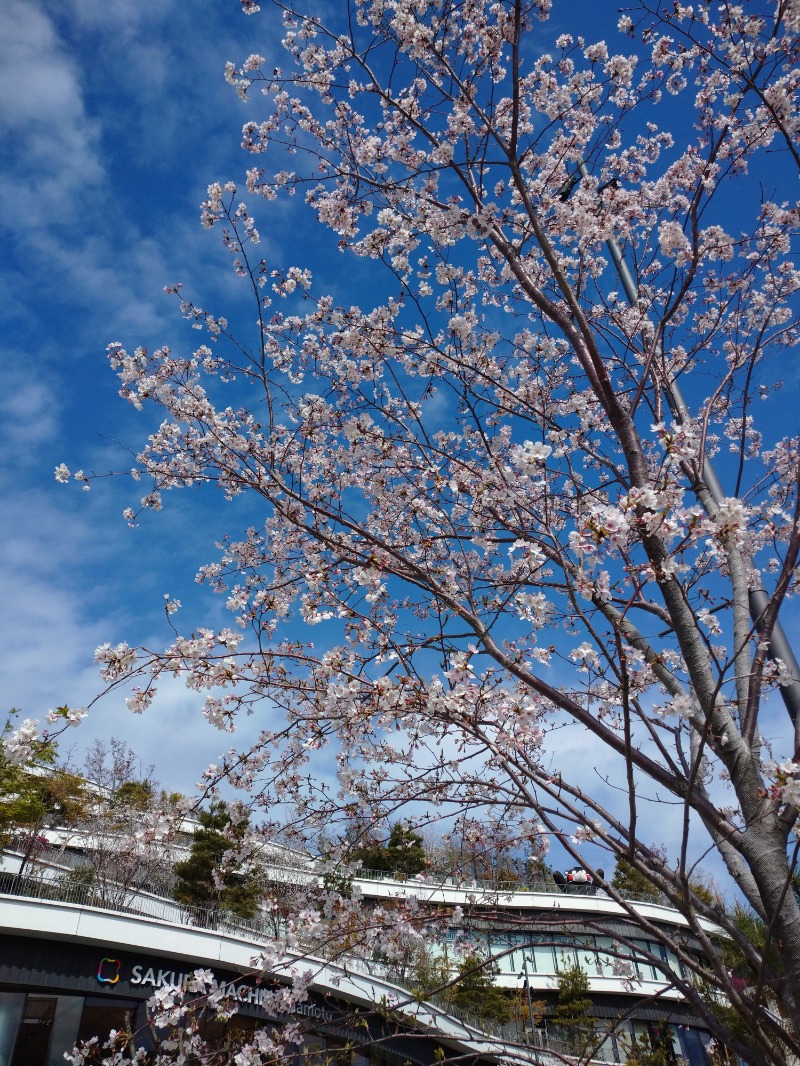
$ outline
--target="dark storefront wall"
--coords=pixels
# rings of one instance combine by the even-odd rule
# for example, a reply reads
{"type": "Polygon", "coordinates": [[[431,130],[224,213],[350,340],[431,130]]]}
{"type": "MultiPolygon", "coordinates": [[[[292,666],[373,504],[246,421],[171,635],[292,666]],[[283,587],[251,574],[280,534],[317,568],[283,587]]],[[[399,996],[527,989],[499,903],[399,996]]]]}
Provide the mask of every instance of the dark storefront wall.
{"type": "MultiPolygon", "coordinates": [[[[158,987],[178,983],[202,964],[117,951],[113,945],[98,948],[34,938],[9,936],[0,938],[0,1066],[63,1066],[63,1054],[80,1041],[97,1035],[103,1040],[112,1029],[145,1029],[145,1004],[158,987]]],[[[354,1030],[352,1010],[324,997],[313,996],[297,1012],[312,1030],[295,1066],[314,1066],[336,1058],[336,1051],[347,1042],[356,1047],[363,1043],[365,1052],[342,1055],[348,1066],[396,1066],[404,1061],[418,1066],[432,1066],[436,1057],[436,1042],[430,1037],[394,1035],[387,1041],[379,1019],[363,1017],[354,1030]],[[381,1043],[372,1048],[364,1024],[381,1043]]],[[[245,976],[213,967],[218,982],[233,983],[239,999],[237,1023],[243,1028],[269,1024],[270,1020],[257,1001],[263,992],[253,975],[245,976]]],[[[679,1008],[670,1020],[680,1042],[680,1053],[691,1066],[709,1066],[701,1038],[679,1008]]],[[[610,1014],[629,1009],[630,1003],[607,1000],[610,1014]]],[[[650,1011],[642,1010],[639,1027],[646,1023],[650,1011]]],[[[664,1014],[652,1010],[654,1023],[664,1014]]]]}
{"type": "Polygon", "coordinates": [[[63,995],[50,995],[35,991],[27,992],[0,992],[0,1066],[64,1066],[64,1052],[70,1050],[77,1042],[99,1034],[107,1035],[111,1030],[136,1024],[136,1014],[141,1004],[134,1000],[109,1000],[90,997],[63,995]]]}
{"type": "MultiPolygon", "coordinates": [[[[145,1030],[145,1003],[159,987],[175,983],[198,968],[210,968],[198,963],[117,951],[112,944],[102,949],[43,939],[0,936],[0,1066],[64,1066],[64,1052],[94,1035],[104,1039],[112,1029],[145,1030]]],[[[298,1055],[296,1066],[318,1066],[336,1059],[341,1048],[341,1066],[398,1066],[405,1062],[418,1066],[435,1066],[438,1045],[434,1038],[386,1033],[379,1018],[363,1016],[354,1030],[352,1009],[315,994],[296,1013],[312,1029],[298,1055]],[[381,1042],[370,1048],[370,1038],[377,1038],[381,1042]]],[[[261,992],[255,974],[246,976],[212,967],[218,982],[234,985],[240,1003],[235,1023],[246,1029],[269,1024],[270,1020],[258,1001],[261,992]]]]}
{"type": "MultiPolygon", "coordinates": [[[[79,1041],[100,1035],[101,1040],[112,1030],[126,1029],[141,1030],[145,1024],[144,1001],[46,994],[36,991],[5,991],[0,989],[0,1066],[64,1066],[64,1052],[71,1050],[79,1041]]],[[[399,1066],[403,1063],[432,1064],[435,1057],[433,1041],[429,1039],[394,1037],[390,1042],[360,1051],[352,1049],[352,1036],[322,1032],[308,1033],[295,1061],[295,1066],[323,1066],[330,1063],[339,1066],[399,1066]],[[420,1056],[424,1042],[426,1053],[420,1056]]],[[[268,1023],[264,1019],[240,1014],[231,1022],[246,1032],[268,1023]]]]}
{"type": "MultiPolygon", "coordinates": [[[[0,937],[0,1066],[63,1066],[65,1053],[79,1041],[97,1036],[104,1040],[113,1029],[145,1030],[145,1002],[163,985],[176,983],[202,964],[123,952],[110,945],[103,949],[33,938],[0,937]]],[[[253,1027],[267,1018],[257,1005],[259,990],[254,978],[244,978],[232,971],[213,970],[220,983],[234,982],[240,998],[239,1024],[253,1027]]],[[[333,1019],[332,1011],[312,1005],[305,1008],[312,1017],[314,1011],[324,1020],[333,1019]]]]}

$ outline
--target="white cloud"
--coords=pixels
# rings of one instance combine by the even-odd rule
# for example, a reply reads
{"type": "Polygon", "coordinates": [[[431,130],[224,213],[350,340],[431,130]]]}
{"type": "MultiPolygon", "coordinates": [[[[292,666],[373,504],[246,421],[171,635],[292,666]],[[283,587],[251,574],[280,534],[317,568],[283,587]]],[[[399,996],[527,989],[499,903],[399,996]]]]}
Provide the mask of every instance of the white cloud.
{"type": "Polygon", "coordinates": [[[55,120],[70,123],[83,119],[83,106],[74,63],[62,50],[53,24],[37,4],[18,0],[9,0],[0,10],[0,46],[3,63],[0,73],[0,87],[8,104],[0,114],[0,121],[6,128],[27,127],[31,124],[55,120]]]}
{"type": "Polygon", "coordinates": [[[18,368],[9,368],[9,361],[21,363],[24,358],[3,351],[2,356],[3,369],[0,369],[0,425],[2,429],[2,445],[6,466],[12,465],[16,471],[21,466],[35,461],[34,452],[37,446],[54,437],[58,427],[59,403],[53,390],[43,378],[24,373],[18,368]]]}
{"type": "Polygon", "coordinates": [[[90,652],[104,630],[101,617],[89,618],[75,582],[76,562],[86,551],[88,530],[34,493],[25,491],[7,500],[0,520],[3,548],[3,565],[0,569],[0,649],[0,690],[3,694],[3,710],[15,704],[34,717],[63,702],[85,701],[96,678],[90,652]],[[31,513],[36,515],[35,525],[28,520],[31,513]]]}
{"type": "Polygon", "coordinates": [[[72,217],[85,208],[87,190],[103,180],[103,169],[98,154],[99,123],[87,116],[76,63],[66,52],[51,21],[39,5],[21,0],[8,0],[0,9],[0,96],[5,101],[0,116],[0,128],[5,136],[7,156],[15,182],[14,211],[6,213],[7,221],[19,230],[50,223],[61,217],[72,217]]]}
{"type": "MultiPolygon", "coordinates": [[[[138,562],[148,566],[150,555],[137,556],[131,533],[122,521],[105,527],[100,541],[92,512],[61,506],[68,488],[54,486],[54,494],[22,492],[9,499],[0,514],[0,541],[3,545],[3,563],[0,573],[0,720],[15,705],[28,717],[43,719],[49,709],[65,704],[74,707],[87,705],[104,688],[93,658],[95,647],[107,640],[132,639],[156,647],[166,638],[151,631],[160,619],[154,609],[145,618],[136,617],[141,607],[135,576],[138,562]],[[126,598],[122,591],[127,582],[131,594],[126,598]]],[[[124,706],[125,691],[112,692],[94,706],[84,724],[65,733],[61,742],[62,755],[74,748],[73,760],[80,764],[82,754],[95,738],[125,737],[145,765],[153,764],[163,785],[191,793],[207,762],[214,760],[229,741],[201,718],[202,695],[188,691],[178,679],[166,678],[160,682],[158,703],[143,716],[134,715],[124,706]]],[[[248,719],[245,732],[252,733],[257,724],[248,719]]]]}
{"type": "MultiPolygon", "coordinates": [[[[173,0],[8,0],[0,6],[0,134],[4,139],[5,223],[9,230],[2,276],[5,293],[5,346],[0,353],[0,428],[4,459],[0,474],[0,539],[4,554],[0,572],[0,710],[16,705],[33,718],[59,704],[82,706],[102,689],[92,653],[105,640],[162,645],[160,597],[167,590],[188,602],[196,590],[194,572],[216,538],[190,501],[174,502],[151,528],[130,531],[120,516],[133,487],[104,481],[87,493],[54,483],[53,468],[61,462],[101,470],[128,466],[131,457],[107,439],[139,445],[149,423],[116,398],[116,384],[104,358],[105,345],[116,338],[129,345],[172,343],[183,324],[161,286],[180,279],[203,301],[220,298],[220,311],[243,291],[227,264],[219,271],[218,237],[200,230],[198,202],[208,182],[223,174],[241,176],[248,161],[240,154],[238,131],[246,110],[222,77],[224,60],[249,50],[234,38],[253,26],[236,12],[209,10],[201,28],[194,10],[173,0]]],[[[139,718],[124,708],[122,692],[101,701],[81,728],[67,732],[65,741],[83,749],[96,737],[125,736],[146,762],[155,762],[163,784],[189,790],[207,762],[224,748],[227,740],[201,719],[198,696],[171,680],[160,685],[158,706],[139,718]]],[[[217,602],[202,607],[206,618],[222,611],[217,602]]],[[[181,343],[197,343],[197,336],[183,331],[181,343]]]]}
{"type": "Polygon", "coordinates": [[[110,0],[67,0],[60,5],[72,20],[85,30],[97,30],[111,32],[125,40],[129,37],[143,30],[151,31],[159,24],[169,20],[179,5],[177,0],[110,0]]]}

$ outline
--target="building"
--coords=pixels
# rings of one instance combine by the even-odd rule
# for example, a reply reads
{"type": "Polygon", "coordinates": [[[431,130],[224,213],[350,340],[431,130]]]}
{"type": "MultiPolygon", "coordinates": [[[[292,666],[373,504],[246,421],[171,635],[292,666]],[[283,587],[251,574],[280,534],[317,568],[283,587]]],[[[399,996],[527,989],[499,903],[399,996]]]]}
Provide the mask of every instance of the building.
{"type": "MultiPolygon", "coordinates": [[[[710,1035],[675,988],[671,988],[659,963],[682,978],[686,973],[674,950],[664,947],[664,941],[646,940],[639,926],[612,900],[595,888],[544,886],[486,882],[434,885],[396,881],[384,875],[356,879],[367,900],[390,899],[415,890],[430,907],[452,910],[458,906],[466,917],[459,927],[450,927],[446,938],[494,961],[495,983],[510,992],[525,991],[531,1004],[538,1003],[541,1019],[522,1020],[522,1036],[538,1046],[562,1051],[553,1018],[559,975],[577,965],[587,974],[594,1015],[602,1029],[614,1029],[593,1056],[598,1060],[613,1063],[625,1062],[626,1044],[646,1034],[651,1043],[668,1036],[676,1061],[681,1059],[693,1066],[708,1066],[710,1035]]],[[[664,934],[664,940],[682,948],[683,952],[700,957],[702,953],[684,918],[673,909],[658,903],[633,901],[632,908],[664,934]]],[[[710,923],[702,922],[708,932],[714,932],[710,923]]]]}
{"type": "MultiPolygon", "coordinates": [[[[417,1003],[380,959],[307,960],[316,972],[308,1008],[317,1023],[309,1032],[306,1052],[326,1050],[327,1057],[354,1040],[349,1022],[354,1009],[367,1014],[381,1000],[401,1005],[410,1033],[364,1039],[364,1016],[358,1024],[363,1052],[353,1051],[353,1066],[392,1066],[394,1060],[428,1066],[440,1045],[489,1062],[512,1048],[542,1063],[549,1051],[566,1052],[554,1015],[560,974],[577,965],[587,974],[594,1020],[607,1035],[592,1054],[600,1062],[625,1062],[626,1048],[643,1034],[667,1047],[675,1063],[709,1066],[709,1035],[668,980],[664,970],[683,976],[682,964],[664,940],[691,954],[701,952],[680,914],[652,901],[631,904],[665,939],[649,941],[621,907],[593,887],[456,882],[451,878],[402,878],[365,874],[354,879],[365,901],[387,905],[413,894],[447,926],[441,950],[454,971],[459,953],[473,952],[492,961],[495,984],[515,997],[518,1015],[508,1024],[490,1027],[483,1018],[461,1016],[451,1007],[417,1003]]],[[[61,830],[47,829],[51,858],[39,857],[37,878],[23,883],[13,876],[18,857],[7,851],[0,888],[0,1066],[52,1066],[75,1041],[124,1025],[142,1028],[145,1002],[156,989],[197,968],[212,968],[219,983],[233,983],[240,1004],[238,1025],[268,1024],[259,1004],[259,977],[251,962],[269,935],[258,923],[240,922],[213,929],[189,908],[137,888],[121,898],[100,900],[85,887],[65,880],[65,863],[75,864],[91,845],[91,835],[71,832],[67,847],[61,830]]],[[[312,865],[272,852],[275,880],[315,880],[312,865]]],[[[368,1024],[380,1025],[377,1014],[368,1024]]]]}
{"type": "MultiPolygon", "coordinates": [[[[218,982],[229,987],[238,1001],[237,1026],[246,1030],[277,1021],[264,1011],[263,973],[252,962],[264,945],[244,928],[207,929],[187,924],[187,912],[172,901],[139,895],[134,914],[59,899],[55,889],[47,893],[51,898],[30,898],[12,892],[12,877],[7,874],[0,879],[0,1066],[63,1066],[64,1054],[79,1041],[123,1027],[141,1033],[139,1042],[146,1047],[145,1003],[158,988],[180,983],[182,977],[199,968],[212,970],[218,982]]],[[[296,959],[295,964],[314,973],[308,1001],[300,1004],[291,1020],[303,1022],[305,1033],[299,1060],[304,1063],[347,1062],[349,1066],[430,1066],[454,1057],[477,1066],[494,1066],[504,1051],[500,1042],[429,1004],[409,1004],[404,990],[367,972],[317,959],[296,959]],[[387,1015],[385,1004],[397,1004],[402,1012],[387,1015]]]]}

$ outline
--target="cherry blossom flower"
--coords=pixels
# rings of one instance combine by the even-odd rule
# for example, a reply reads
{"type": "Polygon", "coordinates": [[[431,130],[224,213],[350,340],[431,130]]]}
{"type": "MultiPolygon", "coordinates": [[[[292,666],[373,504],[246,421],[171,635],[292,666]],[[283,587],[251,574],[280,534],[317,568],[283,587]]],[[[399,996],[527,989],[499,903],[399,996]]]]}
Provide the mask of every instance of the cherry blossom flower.
{"type": "MultiPolygon", "coordinates": [[[[123,689],[133,711],[148,707],[163,676],[182,679],[211,724],[232,733],[242,716],[257,715],[262,730],[250,749],[230,748],[204,773],[203,788],[236,787],[266,815],[292,807],[301,844],[355,824],[370,832],[395,810],[436,823],[458,811],[463,839],[472,846],[544,849],[556,839],[579,861],[584,844],[635,858],[707,947],[707,965],[688,953],[672,988],[719,1029],[709,999],[726,994],[742,1002],[707,935],[707,918],[735,940],[741,936],[730,916],[675,886],[692,883],[691,855],[713,851],[772,930],[782,979],[768,986],[787,1018],[800,1013],[800,919],[787,848],[797,794],[793,714],[768,766],[759,749],[766,690],[794,688],[787,661],[770,660],[768,633],[787,595],[799,593],[798,439],[783,437],[755,401],[800,344],[800,271],[795,263],[798,96],[794,5],[633,4],[602,42],[543,30],[550,3],[516,6],[473,0],[448,7],[415,0],[358,0],[346,35],[316,14],[281,11],[282,67],[250,50],[224,76],[253,110],[241,134],[251,161],[245,192],[274,224],[288,195],[330,232],[359,271],[342,270],[334,297],[301,265],[262,261],[254,211],[231,182],[209,184],[200,224],[217,232],[251,300],[256,340],[173,285],[169,293],[196,340],[182,348],[107,348],[122,396],[137,410],[160,410],[132,466],[150,487],[124,515],[162,508],[166,490],[214,485],[232,515],[249,514],[196,575],[231,613],[230,627],[175,629],[175,602],[166,597],[167,635],[160,651],[105,644],[95,654],[106,687],[123,689]],[[623,803],[571,773],[556,743],[567,726],[606,758],[623,803]],[[662,796],[680,814],[674,868],[641,838],[643,796],[662,796]],[[335,784],[319,787],[311,768],[328,755],[339,771],[335,784]],[[711,464],[721,454],[722,489],[711,464]]],[[[263,962],[345,941],[361,954],[395,957],[422,932],[417,897],[381,910],[334,890],[295,905],[263,962]]],[[[164,990],[154,1008],[176,1026],[174,1054],[197,1037],[184,992],[164,990]]],[[[748,1050],[746,1032],[781,1033],[764,1013],[728,1033],[735,1053],[781,1063],[795,1048],[748,1050]]],[[[326,857],[332,873],[353,868],[345,845],[326,857]]],[[[23,758],[38,738],[32,723],[15,743],[23,758]]],[[[93,481],[61,464],[56,480],[93,481]]]]}

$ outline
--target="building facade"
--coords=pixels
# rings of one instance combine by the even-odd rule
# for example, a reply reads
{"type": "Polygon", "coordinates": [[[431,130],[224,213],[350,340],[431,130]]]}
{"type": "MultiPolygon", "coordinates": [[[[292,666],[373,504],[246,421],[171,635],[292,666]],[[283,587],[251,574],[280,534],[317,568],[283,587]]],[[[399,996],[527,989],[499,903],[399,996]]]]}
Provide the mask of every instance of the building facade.
{"type": "MultiPolygon", "coordinates": [[[[309,1046],[333,1059],[337,1048],[351,1045],[352,1066],[392,1066],[393,1046],[385,1034],[363,1040],[360,1054],[346,1020],[358,1009],[361,1036],[376,1002],[400,1003],[415,1032],[413,1055],[397,1034],[397,1061],[429,1066],[441,1035],[489,1061],[499,1046],[546,1062],[548,1050],[564,1053],[555,1012],[561,975],[577,966],[586,974],[599,1039],[592,1057],[608,1063],[624,1063],[632,1044],[643,1037],[666,1048],[675,1066],[710,1066],[709,1034],[671,983],[670,974],[687,977],[679,957],[701,953],[683,918],[672,909],[650,901],[630,904],[662,937],[649,941],[624,909],[600,892],[557,888],[417,878],[406,880],[383,875],[354,879],[366,904],[389,905],[414,893],[423,909],[437,914],[445,933],[437,947],[455,975],[457,960],[469,952],[491,961],[495,984],[515,1000],[517,1016],[502,1026],[487,1026],[485,1019],[458,1014],[451,1006],[419,1005],[403,986],[402,976],[379,960],[349,959],[344,966],[321,960],[304,960],[317,974],[308,1008],[317,1012],[309,1046]],[[420,1024],[431,1029],[427,1046],[420,1036],[420,1024]]],[[[259,1004],[262,975],[251,966],[268,936],[255,922],[222,931],[204,928],[182,904],[138,890],[127,896],[124,909],[103,909],[78,885],[67,891],[64,867],[39,863],[40,899],[27,898],[36,888],[15,886],[13,856],[6,854],[6,874],[0,873],[0,1066],[53,1066],[76,1041],[123,1027],[144,1032],[145,1003],[156,989],[199,967],[212,969],[218,982],[235,988],[239,1007],[236,1024],[245,1027],[271,1023],[259,1004]]],[[[275,878],[300,877],[307,888],[316,874],[295,864],[274,869],[275,878]]]]}
{"type": "MultiPolygon", "coordinates": [[[[53,899],[34,899],[0,891],[0,1066],[63,1066],[64,1056],[79,1041],[121,1029],[134,1032],[136,1046],[148,1046],[145,1004],[158,988],[177,985],[197,968],[211,970],[217,982],[235,996],[239,1008],[231,1023],[244,1032],[286,1021],[270,1016],[264,1005],[267,978],[274,982],[286,975],[265,975],[254,961],[264,944],[240,932],[203,929],[184,924],[168,911],[158,918],[140,913],[124,913],[53,899]]],[[[288,1019],[301,1025],[304,1040],[297,1053],[298,1066],[327,1063],[351,1066],[432,1066],[452,1058],[478,1066],[496,1066],[502,1051],[501,1044],[431,1005],[406,1004],[403,990],[366,972],[362,973],[318,959],[299,958],[292,963],[314,973],[309,996],[288,1019]],[[401,1010],[387,1012],[387,1003],[403,1005],[401,1010]]]]}
{"type": "MultiPolygon", "coordinates": [[[[477,954],[492,961],[495,984],[511,993],[525,992],[533,1011],[518,1026],[521,1037],[542,1048],[561,1049],[555,1015],[560,975],[577,966],[586,974],[598,1032],[609,1032],[593,1054],[597,1060],[623,1064],[634,1041],[646,1036],[650,1043],[671,1047],[670,1058],[693,1066],[709,1066],[711,1036],[670,981],[670,974],[686,980],[689,976],[678,955],[702,957],[702,952],[685,919],[673,909],[654,902],[631,902],[632,909],[662,934],[658,941],[645,938],[640,927],[619,905],[598,890],[560,890],[556,887],[484,883],[431,885],[422,881],[406,882],[383,876],[355,880],[367,900],[390,900],[414,891],[428,907],[464,915],[460,923],[447,929],[446,940],[455,950],[477,954]]],[[[707,932],[713,933],[713,925],[703,922],[707,932]]]]}

